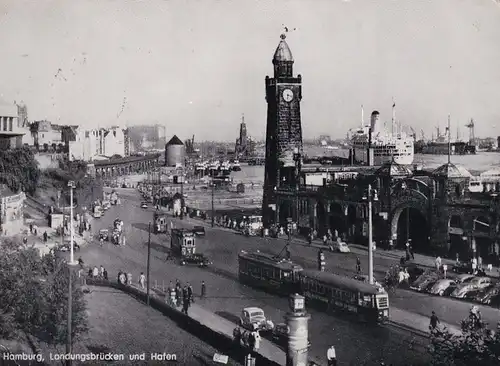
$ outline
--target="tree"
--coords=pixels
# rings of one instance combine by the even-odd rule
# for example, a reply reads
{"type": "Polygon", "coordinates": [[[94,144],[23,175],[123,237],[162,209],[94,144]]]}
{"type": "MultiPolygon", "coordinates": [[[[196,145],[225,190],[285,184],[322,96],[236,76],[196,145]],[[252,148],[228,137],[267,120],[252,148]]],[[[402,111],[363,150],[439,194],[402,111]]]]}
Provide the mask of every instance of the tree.
{"type": "Polygon", "coordinates": [[[31,149],[24,147],[18,149],[4,150],[0,151],[0,182],[6,184],[11,189],[16,192],[20,189],[22,189],[29,194],[33,194],[36,190],[41,171],[38,168],[38,164],[31,149]]]}
{"type": "MultiPolygon", "coordinates": [[[[3,254],[0,258],[0,331],[3,337],[11,338],[21,331],[42,341],[57,346],[66,343],[67,336],[69,269],[68,264],[52,252],[40,258],[38,251],[32,248],[10,242],[3,245],[3,254]]],[[[73,273],[72,280],[72,335],[74,339],[88,331],[85,299],[84,295],[73,273]]]]}
{"type": "Polygon", "coordinates": [[[500,364],[500,329],[496,332],[487,328],[487,324],[477,321],[472,315],[468,318],[462,321],[461,334],[453,334],[446,329],[436,329],[431,332],[431,343],[429,347],[429,352],[432,357],[432,365],[439,366],[464,366],[468,365],[483,366],[491,366],[500,364]]]}

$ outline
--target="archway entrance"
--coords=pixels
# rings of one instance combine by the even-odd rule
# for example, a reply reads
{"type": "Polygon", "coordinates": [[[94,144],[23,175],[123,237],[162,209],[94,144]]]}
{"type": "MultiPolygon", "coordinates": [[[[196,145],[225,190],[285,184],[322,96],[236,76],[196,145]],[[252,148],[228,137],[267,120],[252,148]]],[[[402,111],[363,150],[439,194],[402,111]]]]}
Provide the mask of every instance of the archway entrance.
{"type": "Polygon", "coordinates": [[[319,201],[316,205],[316,218],[317,220],[315,230],[317,230],[318,234],[319,235],[323,235],[325,230],[326,224],[326,213],[323,204],[319,201]]]}
{"type": "Polygon", "coordinates": [[[461,216],[457,215],[453,215],[450,217],[448,230],[449,236],[449,252],[450,256],[454,258],[458,254],[460,259],[464,259],[467,258],[469,249],[467,237],[464,230],[464,221],[461,216]]]}
{"type": "Polygon", "coordinates": [[[427,220],[421,211],[412,207],[405,207],[399,213],[399,217],[395,216],[393,220],[397,220],[396,226],[397,242],[397,247],[404,248],[409,238],[414,251],[420,253],[426,253],[430,250],[429,246],[430,228],[427,220]]]}
{"type": "Polygon", "coordinates": [[[284,201],[280,203],[279,208],[279,212],[278,223],[281,225],[286,227],[288,218],[292,218],[293,213],[292,210],[292,206],[291,202],[287,201],[284,201]]]}
{"type": "Polygon", "coordinates": [[[328,225],[329,223],[329,228],[334,235],[336,230],[339,236],[343,236],[347,232],[346,217],[343,209],[341,205],[337,203],[331,203],[329,207],[329,218],[328,225]]]}

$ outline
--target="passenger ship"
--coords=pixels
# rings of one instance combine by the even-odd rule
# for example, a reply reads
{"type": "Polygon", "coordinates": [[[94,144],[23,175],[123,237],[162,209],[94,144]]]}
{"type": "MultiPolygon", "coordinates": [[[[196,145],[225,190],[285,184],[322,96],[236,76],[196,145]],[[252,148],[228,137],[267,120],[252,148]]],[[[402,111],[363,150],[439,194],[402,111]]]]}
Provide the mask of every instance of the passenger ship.
{"type": "MultiPolygon", "coordinates": [[[[379,112],[374,111],[371,116],[371,123],[367,126],[364,125],[364,120],[362,127],[351,132],[351,140],[352,150],[354,154],[353,159],[359,163],[369,165],[369,159],[368,150],[370,146],[370,131],[371,133],[371,147],[373,150],[373,165],[378,166],[388,162],[392,162],[403,165],[409,165],[413,163],[414,157],[414,138],[401,131],[395,134],[386,130],[379,119],[379,112]]],[[[392,123],[395,124],[395,119],[394,104],[393,109],[393,118],[392,123]]]]}

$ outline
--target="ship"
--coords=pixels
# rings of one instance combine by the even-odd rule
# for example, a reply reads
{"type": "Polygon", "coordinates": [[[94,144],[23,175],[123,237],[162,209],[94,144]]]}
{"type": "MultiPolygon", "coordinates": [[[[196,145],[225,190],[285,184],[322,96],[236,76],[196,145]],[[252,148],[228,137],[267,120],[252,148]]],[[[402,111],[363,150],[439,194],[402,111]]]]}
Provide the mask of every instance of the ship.
{"type": "Polygon", "coordinates": [[[450,154],[453,155],[459,155],[476,154],[476,147],[468,142],[460,141],[454,141],[449,143],[445,141],[434,140],[436,141],[431,141],[425,144],[421,147],[421,154],[446,155],[450,154]]]}
{"type": "MultiPolygon", "coordinates": [[[[384,126],[380,119],[380,115],[378,111],[372,111],[370,125],[364,125],[363,110],[362,111],[362,127],[351,131],[350,138],[353,157],[353,160],[360,164],[380,166],[386,163],[394,163],[402,165],[409,165],[413,163],[414,157],[414,140],[413,136],[405,134],[402,130],[396,133],[386,131],[384,126]],[[373,155],[372,160],[369,155],[369,150],[371,150],[373,155]]],[[[394,127],[395,121],[395,103],[393,106],[393,115],[392,124],[394,127]]]]}

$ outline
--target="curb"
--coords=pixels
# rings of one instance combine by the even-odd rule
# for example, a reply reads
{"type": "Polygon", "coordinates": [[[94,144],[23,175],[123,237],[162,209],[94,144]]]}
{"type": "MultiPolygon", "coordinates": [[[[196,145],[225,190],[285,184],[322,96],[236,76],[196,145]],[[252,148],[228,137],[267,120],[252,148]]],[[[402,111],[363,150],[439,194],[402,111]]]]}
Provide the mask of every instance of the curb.
{"type": "MultiPolygon", "coordinates": [[[[225,354],[231,354],[233,359],[235,355],[243,359],[250,353],[256,360],[256,365],[275,366],[282,366],[277,363],[267,358],[256,352],[251,351],[247,348],[235,345],[232,338],[224,334],[214,330],[174,308],[164,303],[163,299],[159,299],[153,292],[150,295],[150,305],[153,309],[157,310],[174,321],[178,326],[212,346],[218,350],[227,352],[225,354]]],[[[146,293],[133,287],[127,286],[112,282],[102,280],[86,279],[86,285],[102,287],[107,287],[116,289],[128,294],[143,302],[146,302],[146,293]]]]}

